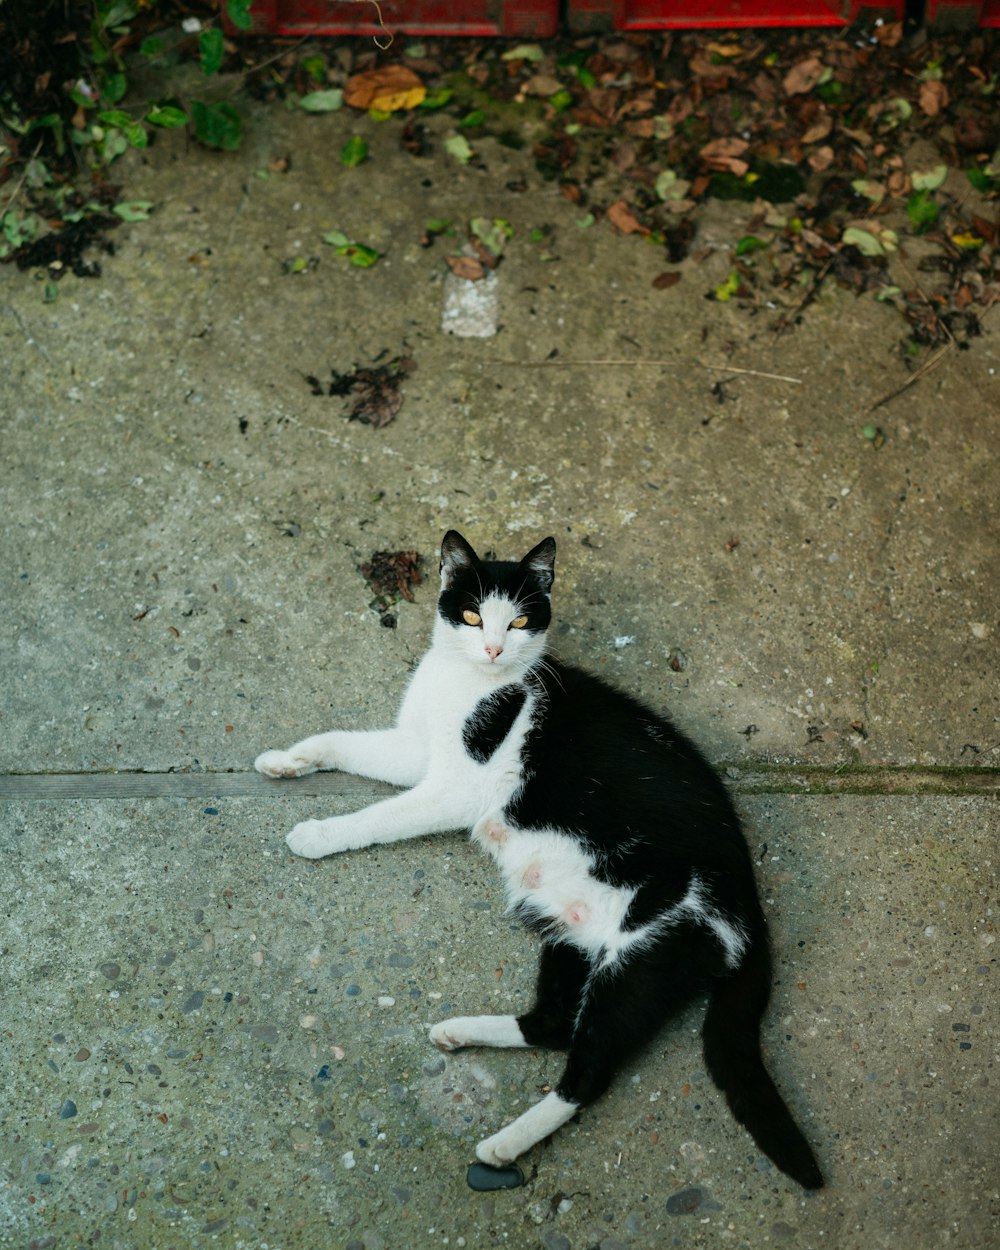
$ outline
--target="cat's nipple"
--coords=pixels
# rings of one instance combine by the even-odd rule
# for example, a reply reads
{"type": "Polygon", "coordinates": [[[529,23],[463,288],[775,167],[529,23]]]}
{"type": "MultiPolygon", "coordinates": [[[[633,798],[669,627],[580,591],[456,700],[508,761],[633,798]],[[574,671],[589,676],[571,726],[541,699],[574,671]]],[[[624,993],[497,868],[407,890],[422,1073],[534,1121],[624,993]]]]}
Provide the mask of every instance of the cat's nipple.
{"type": "Polygon", "coordinates": [[[589,920],[590,912],[588,905],[582,901],[578,901],[567,906],[563,912],[563,921],[569,925],[576,926],[584,924],[589,920]]]}
{"type": "Polygon", "coordinates": [[[484,830],[485,835],[488,840],[499,845],[505,845],[508,839],[508,830],[501,822],[494,820],[488,820],[485,825],[484,830]]]}
{"type": "Polygon", "coordinates": [[[542,883],[542,869],[540,864],[533,862],[528,865],[522,876],[522,886],[527,889],[538,889],[542,883]]]}

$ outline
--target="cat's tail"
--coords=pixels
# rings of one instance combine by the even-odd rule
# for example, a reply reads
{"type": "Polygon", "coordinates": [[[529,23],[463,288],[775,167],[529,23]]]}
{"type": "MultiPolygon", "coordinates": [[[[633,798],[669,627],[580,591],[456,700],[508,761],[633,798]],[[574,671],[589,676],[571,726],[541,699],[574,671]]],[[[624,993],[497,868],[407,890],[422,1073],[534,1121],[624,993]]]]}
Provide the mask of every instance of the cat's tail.
{"type": "Polygon", "coordinates": [[[734,1117],[746,1128],[762,1152],[781,1170],[808,1190],[823,1187],[823,1178],[814,1155],[763,1064],[759,1039],[760,1023],[768,1001],[771,977],[770,957],[765,937],[756,939],[748,949],[737,972],[714,983],[703,1027],[704,1058],[710,1075],[725,1096],[734,1117]]]}

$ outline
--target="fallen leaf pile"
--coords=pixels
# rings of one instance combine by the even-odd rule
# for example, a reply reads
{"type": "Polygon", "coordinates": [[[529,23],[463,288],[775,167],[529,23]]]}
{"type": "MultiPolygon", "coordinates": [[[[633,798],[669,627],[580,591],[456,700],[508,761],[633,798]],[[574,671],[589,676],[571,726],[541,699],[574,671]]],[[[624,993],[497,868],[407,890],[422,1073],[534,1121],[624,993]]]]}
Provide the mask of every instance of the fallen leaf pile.
{"type": "MultiPolygon", "coordinates": [[[[949,35],[884,23],[846,29],[706,31],[594,36],[515,45],[501,40],[397,42],[387,59],[359,41],[327,70],[330,84],[344,83],[347,105],[372,108],[367,95],[348,86],[384,82],[424,94],[417,108],[403,108],[402,146],[419,159],[434,148],[425,120],[443,111],[455,127],[439,142],[456,162],[488,162],[487,135],[510,147],[529,144],[538,170],[594,223],[606,220],[617,233],[663,247],[667,265],[705,258],[698,239],[701,207],[713,197],[747,204],[745,234],[734,240],[730,276],[705,290],[708,297],[773,312],[776,330],[792,327],[827,277],[897,308],[908,325],[904,359],[927,347],[975,338],[983,311],[1000,297],[996,268],[1000,179],[997,34],[985,29],[949,35]]],[[[474,280],[497,258],[478,253],[448,259],[454,271],[474,280]]],[[[681,269],[660,272],[652,284],[665,292],[682,280],[681,269]]],[[[300,69],[289,68],[288,89],[306,90],[300,69]]]]}
{"type": "Polygon", "coordinates": [[[115,246],[103,237],[109,231],[121,224],[121,218],[105,213],[93,213],[78,220],[66,223],[42,236],[13,249],[5,259],[16,264],[19,269],[47,269],[50,277],[57,280],[69,271],[78,277],[100,277],[102,270],[99,262],[85,257],[85,253],[96,245],[107,254],[113,253],[115,246]]]}
{"type": "MultiPolygon", "coordinates": [[[[538,172],[578,209],[580,227],[603,224],[623,237],[623,245],[659,247],[664,268],[650,281],[661,292],[699,279],[699,265],[714,251],[699,236],[705,205],[711,198],[743,203],[726,276],[702,280],[706,297],[767,315],[776,330],[793,328],[824,281],[836,281],[896,309],[907,325],[902,355],[908,364],[925,349],[974,340],[984,311],[999,299],[997,202],[1000,195],[1000,33],[989,29],[941,31],[866,20],[848,28],[708,30],[568,36],[533,44],[502,40],[395,38],[387,52],[369,39],[312,39],[303,45],[248,38],[227,43],[232,67],[242,62],[247,89],[261,99],[290,98],[311,114],[350,109],[397,128],[402,148],[414,157],[414,181],[423,180],[421,161],[437,149],[458,166],[486,169],[496,144],[528,151],[538,172]]],[[[21,19],[26,35],[0,52],[0,83],[7,79],[25,119],[60,116],[70,125],[67,60],[73,41],[85,38],[85,21],[68,31],[21,19]]],[[[358,372],[351,385],[353,419],[386,425],[401,402],[391,378],[358,372]]],[[[446,263],[473,281],[500,262],[505,238],[497,217],[470,231],[468,246],[446,263]]],[[[23,188],[30,210],[56,232],[68,224],[47,187],[31,175],[23,188]]],[[[31,155],[20,134],[0,132],[0,182],[31,155]]],[[[325,240],[354,266],[371,267],[380,254],[334,231],[325,240]]],[[[340,161],[361,181],[371,160],[365,139],[356,135],[340,150],[340,161]]],[[[52,147],[58,126],[26,131],[50,168],[73,159],[52,147]]],[[[133,46],[169,6],[165,0],[130,25],[133,46]]],[[[18,248],[32,245],[19,236],[4,258],[33,266],[48,262],[18,248]]],[[[513,195],[528,188],[522,179],[506,188],[513,195]]]]}
{"type": "Polygon", "coordinates": [[[417,366],[411,358],[402,357],[381,365],[365,366],[343,374],[331,368],[331,380],[324,385],[313,375],[307,375],[306,380],[316,396],[346,397],[349,401],[348,419],[371,425],[377,429],[383,428],[395,418],[402,405],[401,383],[417,366]]]}
{"type": "Polygon", "coordinates": [[[390,628],[395,627],[397,619],[390,609],[402,598],[409,602],[414,602],[413,587],[421,584],[422,579],[419,569],[421,556],[415,551],[375,551],[368,561],[359,566],[359,570],[366,580],[374,596],[371,606],[379,612],[383,624],[390,628]]]}

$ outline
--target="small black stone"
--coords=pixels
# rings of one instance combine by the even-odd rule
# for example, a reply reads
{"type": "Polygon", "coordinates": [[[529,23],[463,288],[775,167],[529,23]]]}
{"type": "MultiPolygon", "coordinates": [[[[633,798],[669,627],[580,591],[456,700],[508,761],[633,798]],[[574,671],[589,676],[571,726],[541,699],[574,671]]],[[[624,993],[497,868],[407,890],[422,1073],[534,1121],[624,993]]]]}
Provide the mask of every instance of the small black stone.
{"type": "Polygon", "coordinates": [[[467,1182],[470,1188],[477,1191],[487,1191],[516,1188],[525,1185],[524,1176],[519,1167],[513,1164],[502,1168],[493,1167],[477,1161],[468,1167],[467,1182]]]}

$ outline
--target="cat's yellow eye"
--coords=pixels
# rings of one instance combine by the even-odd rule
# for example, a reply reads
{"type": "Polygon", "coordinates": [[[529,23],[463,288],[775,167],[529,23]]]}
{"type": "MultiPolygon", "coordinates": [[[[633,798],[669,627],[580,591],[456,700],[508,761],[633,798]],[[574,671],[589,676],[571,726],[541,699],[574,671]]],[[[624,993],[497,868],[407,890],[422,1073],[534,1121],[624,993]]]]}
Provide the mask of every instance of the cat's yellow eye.
{"type": "Polygon", "coordinates": [[[481,624],[482,617],[477,612],[467,609],[463,611],[463,618],[466,623],[471,626],[476,626],[481,624]]]}
{"type": "Polygon", "coordinates": [[[517,629],[524,629],[528,622],[528,615],[521,615],[511,620],[511,627],[517,629]]]}

